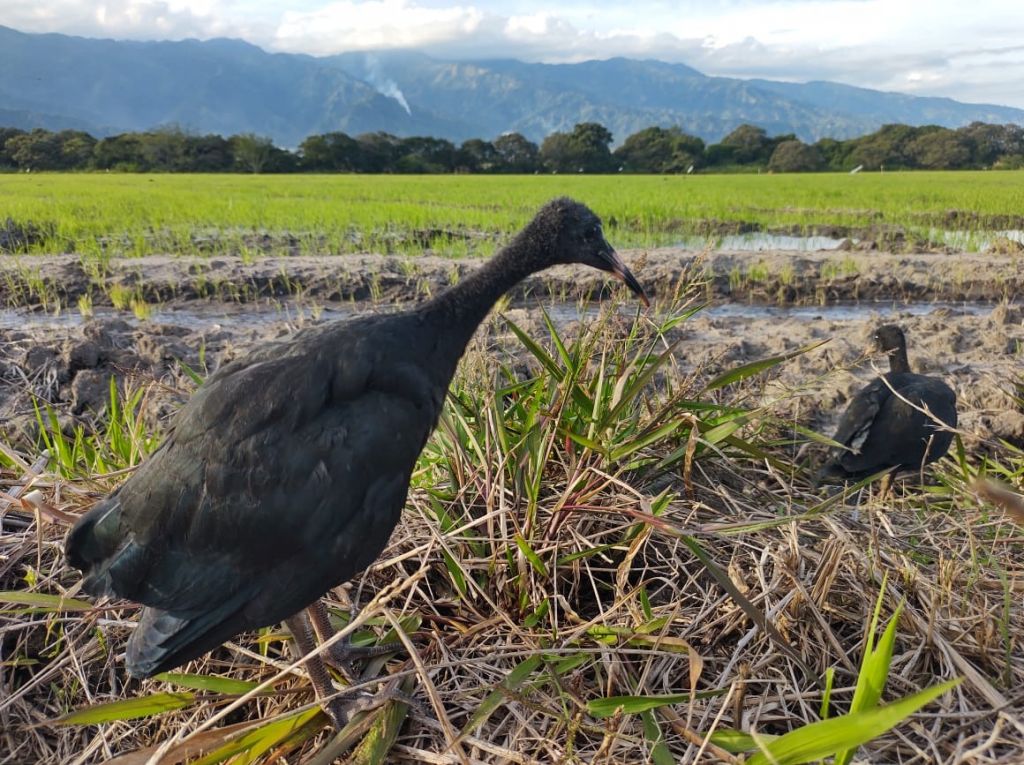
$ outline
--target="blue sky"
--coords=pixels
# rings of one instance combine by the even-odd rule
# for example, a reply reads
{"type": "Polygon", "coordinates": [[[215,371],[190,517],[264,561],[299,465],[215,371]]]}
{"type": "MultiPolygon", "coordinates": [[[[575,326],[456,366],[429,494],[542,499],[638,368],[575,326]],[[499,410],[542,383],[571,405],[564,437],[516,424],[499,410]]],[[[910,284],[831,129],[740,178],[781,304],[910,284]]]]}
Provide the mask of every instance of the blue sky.
{"type": "Polygon", "coordinates": [[[0,24],[31,32],[58,32],[88,36],[139,39],[240,37],[269,50],[322,55],[347,51],[411,46],[441,57],[513,57],[533,61],[559,62],[625,56],[687,63],[708,74],[792,80],[827,79],[866,87],[1024,107],[1024,0],[732,0],[725,2],[639,0],[534,2],[530,0],[487,2],[428,0],[130,0],[0,0],[0,24]]]}

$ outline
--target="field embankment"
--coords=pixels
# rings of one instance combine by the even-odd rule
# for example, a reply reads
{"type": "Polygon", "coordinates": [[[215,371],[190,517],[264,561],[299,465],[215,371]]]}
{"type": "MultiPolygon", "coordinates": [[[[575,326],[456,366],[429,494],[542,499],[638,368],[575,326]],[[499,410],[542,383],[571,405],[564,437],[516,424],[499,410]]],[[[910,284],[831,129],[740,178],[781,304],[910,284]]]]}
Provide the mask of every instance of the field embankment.
{"type": "MultiPolygon", "coordinates": [[[[110,291],[131,292],[152,303],[205,299],[240,302],[301,295],[323,301],[416,301],[430,296],[478,266],[479,259],[357,254],[341,256],[244,257],[240,256],[157,256],[108,259],[100,266],[78,255],[0,256],[0,301],[10,306],[72,304],[87,294],[96,305],[110,304],[110,291]]],[[[707,280],[709,298],[786,305],[823,305],[839,301],[994,302],[1024,293],[1024,253],[1009,252],[904,254],[842,251],[788,252],[695,251],[676,248],[623,251],[647,286],[656,293],[673,292],[683,275],[699,269],[707,280]]],[[[603,277],[562,267],[528,279],[517,291],[518,297],[540,297],[606,291],[603,277]]]]}

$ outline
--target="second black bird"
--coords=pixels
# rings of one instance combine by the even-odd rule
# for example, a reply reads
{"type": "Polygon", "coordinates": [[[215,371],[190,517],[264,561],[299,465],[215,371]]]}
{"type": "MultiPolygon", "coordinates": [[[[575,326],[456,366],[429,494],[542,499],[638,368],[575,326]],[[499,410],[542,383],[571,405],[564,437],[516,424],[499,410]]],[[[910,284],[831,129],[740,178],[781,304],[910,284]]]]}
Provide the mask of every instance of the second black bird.
{"type": "Polygon", "coordinates": [[[910,372],[904,333],[897,325],[883,325],[874,332],[873,339],[876,349],[888,354],[890,370],[857,392],[842,416],[833,439],[845,448],[834,450],[818,474],[818,480],[856,480],[886,469],[915,470],[942,457],[950,446],[957,421],[956,396],[953,390],[940,379],[910,372]]]}

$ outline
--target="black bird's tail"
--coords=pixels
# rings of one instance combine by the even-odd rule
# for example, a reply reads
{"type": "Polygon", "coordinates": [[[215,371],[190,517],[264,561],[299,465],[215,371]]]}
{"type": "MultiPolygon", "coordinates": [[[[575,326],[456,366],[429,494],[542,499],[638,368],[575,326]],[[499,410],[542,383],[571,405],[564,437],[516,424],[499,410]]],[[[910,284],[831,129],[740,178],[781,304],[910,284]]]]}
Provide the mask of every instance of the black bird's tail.
{"type": "MultiPolygon", "coordinates": [[[[132,533],[124,527],[121,504],[115,494],[96,505],[77,522],[68,535],[65,545],[65,556],[68,563],[84,572],[82,590],[96,597],[107,595],[152,604],[143,609],[139,624],[129,640],[126,655],[128,673],[135,677],[148,677],[173,668],[210,651],[240,632],[254,626],[245,619],[244,606],[254,595],[252,586],[244,586],[232,593],[224,593],[224,601],[214,600],[193,604],[180,610],[163,610],[164,598],[149,582],[152,566],[161,564],[148,546],[137,541],[132,533]]],[[[164,566],[175,564],[172,559],[163,561],[164,566]]]]}
{"type": "Polygon", "coordinates": [[[244,623],[239,612],[251,596],[251,592],[244,590],[212,610],[180,615],[150,607],[143,609],[138,625],[129,639],[126,651],[126,668],[132,677],[144,678],[172,669],[209,652],[252,625],[244,623]]]}
{"type": "Polygon", "coordinates": [[[65,543],[65,556],[67,563],[83,572],[83,590],[93,596],[112,595],[127,597],[128,593],[116,592],[109,571],[112,564],[120,559],[119,553],[125,542],[121,527],[121,506],[115,495],[95,504],[92,509],[79,519],[69,533],[65,543]]]}

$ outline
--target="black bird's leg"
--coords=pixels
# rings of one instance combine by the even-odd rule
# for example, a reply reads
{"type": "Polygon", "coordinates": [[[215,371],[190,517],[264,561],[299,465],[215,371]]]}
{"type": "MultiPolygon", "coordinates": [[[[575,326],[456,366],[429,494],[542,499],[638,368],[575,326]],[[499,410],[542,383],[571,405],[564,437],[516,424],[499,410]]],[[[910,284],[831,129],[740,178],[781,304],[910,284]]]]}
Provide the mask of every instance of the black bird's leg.
{"type": "MultiPolygon", "coordinates": [[[[286,620],[285,623],[295,639],[296,652],[305,658],[305,663],[317,697],[334,723],[337,729],[342,729],[350,720],[356,714],[374,709],[389,701],[394,700],[415,705],[415,701],[394,690],[385,690],[375,695],[360,693],[356,696],[338,696],[321,654],[314,654],[315,646],[306,616],[301,612],[286,620]]],[[[326,617],[325,607],[322,614],[326,617]]]]}
{"type": "Polygon", "coordinates": [[[296,653],[305,659],[305,664],[317,697],[339,730],[349,721],[351,714],[341,698],[331,698],[336,692],[329,673],[321,655],[313,653],[315,646],[308,621],[303,613],[299,613],[284,622],[294,637],[296,653]]]}
{"type": "Polygon", "coordinates": [[[885,501],[888,497],[893,488],[893,486],[897,469],[893,469],[884,475],[880,483],[879,496],[879,501],[885,501]]]}
{"type": "MultiPolygon", "coordinates": [[[[334,642],[323,656],[330,664],[344,673],[351,681],[358,677],[353,664],[353,659],[370,658],[394,652],[401,649],[401,644],[395,643],[373,646],[353,646],[350,640],[346,639],[334,642]]],[[[307,610],[314,631],[319,641],[323,643],[330,639],[336,632],[330,622],[327,608],[322,600],[318,599],[307,610]]]]}

